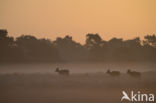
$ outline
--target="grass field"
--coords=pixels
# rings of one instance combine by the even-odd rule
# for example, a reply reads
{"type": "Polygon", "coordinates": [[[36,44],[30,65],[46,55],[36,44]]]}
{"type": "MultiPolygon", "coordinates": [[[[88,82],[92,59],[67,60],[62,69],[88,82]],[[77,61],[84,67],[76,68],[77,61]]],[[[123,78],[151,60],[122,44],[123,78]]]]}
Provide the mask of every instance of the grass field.
{"type": "MultiPolygon", "coordinates": [[[[136,78],[128,76],[127,74],[123,73],[118,77],[113,77],[105,73],[78,73],[72,74],[68,76],[63,76],[55,74],[45,73],[20,74],[17,73],[13,74],[1,74],[0,77],[0,103],[120,103],[120,102],[122,95],[122,91],[124,90],[128,93],[132,90],[136,92],[139,91],[143,93],[152,93],[156,94],[156,72],[143,72],[141,78],[136,78]]],[[[124,101],[124,103],[129,103],[128,101],[124,101]]]]}

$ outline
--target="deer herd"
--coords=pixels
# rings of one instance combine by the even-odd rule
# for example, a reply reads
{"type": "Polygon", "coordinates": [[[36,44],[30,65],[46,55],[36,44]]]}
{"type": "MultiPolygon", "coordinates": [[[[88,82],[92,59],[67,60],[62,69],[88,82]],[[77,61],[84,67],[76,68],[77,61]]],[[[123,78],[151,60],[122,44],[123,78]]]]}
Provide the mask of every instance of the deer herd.
{"type": "MultiPolygon", "coordinates": [[[[56,72],[60,75],[64,75],[67,76],[71,73],[70,72],[68,69],[60,69],[58,66],[55,71],[56,72]]],[[[127,74],[132,77],[141,77],[141,73],[136,71],[131,71],[129,68],[126,73],[127,74]]],[[[116,77],[121,75],[120,71],[110,71],[109,68],[106,72],[106,74],[107,74],[111,76],[116,77]]]]}
{"type": "Polygon", "coordinates": [[[56,72],[61,75],[69,75],[69,70],[65,69],[60,69],[57,67],[55,71],[56,72]]]}
{"type": "MultiPolygon", "coordinates": [[[[141,73],[136,71],[132,71],[129,69],[128,68],[127,73],[128,75],[132,77],[141,77],[141,73]]],[[[118,71],[113,71],[107,70],[107,72],[106,73],[112,76],[120,76],[121,73],[118,71]]]]}

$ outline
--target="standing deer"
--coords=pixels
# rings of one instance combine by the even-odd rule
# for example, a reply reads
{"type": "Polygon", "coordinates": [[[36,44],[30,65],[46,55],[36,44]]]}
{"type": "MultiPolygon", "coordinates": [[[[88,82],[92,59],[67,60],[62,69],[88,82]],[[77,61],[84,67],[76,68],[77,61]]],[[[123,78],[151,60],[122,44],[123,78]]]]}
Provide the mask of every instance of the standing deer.
{"type": "Polygon", "coordinates": [[[55,71],[56,72],[61,75],[69,75],[69,70],[63,69],[62,70],[57,67],[55,71]]]}
{"type": "Polygon", "coordinates": [[[133,77],[140,77],[141,75],[141,73],[140,72],[132,71],[129,69],[127,70],[127,74],[133,77]]]}
{"type": "Polygon", "coordinates": [[[112,76],[119,76],[120,74],[120,72],[118,71],[113,71],[107,70],[107,72],[106,73],[112,76]]]}

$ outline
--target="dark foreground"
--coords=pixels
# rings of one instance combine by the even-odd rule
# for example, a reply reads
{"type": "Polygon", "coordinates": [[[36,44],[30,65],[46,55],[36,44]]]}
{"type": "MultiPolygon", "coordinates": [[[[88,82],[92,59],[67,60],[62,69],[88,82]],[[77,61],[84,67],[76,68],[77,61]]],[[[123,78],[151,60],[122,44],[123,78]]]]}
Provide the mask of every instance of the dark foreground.
{"type": "MultiPolygon", "coordinates": [[[[139,91],[142,93],[154,93],[156,96],[156,72],[145,72],[147,73],[142,73],[142,77],[141,78],[137,78],[131,77],[126,74],[123,74],[119,77],[113,77],[108,75],[104,73],[82,74],[72,74],[68,76],[63,76],[52,74],[42,74],[38,73],[34,74],[1,74],[0,77],[0,103],[119,103],[121,102],[122,92],[123,90],[127,92],[128,93],[132,90],[136,92],[139,91]]],[[[123,101],[123,103],[132,103],[127,101],[123,101]]],[[[139,103],[143,103],[141,102],[136,102],[139,103]]],[[[146,102],[149,103],[151,102],[146,102]]]]}

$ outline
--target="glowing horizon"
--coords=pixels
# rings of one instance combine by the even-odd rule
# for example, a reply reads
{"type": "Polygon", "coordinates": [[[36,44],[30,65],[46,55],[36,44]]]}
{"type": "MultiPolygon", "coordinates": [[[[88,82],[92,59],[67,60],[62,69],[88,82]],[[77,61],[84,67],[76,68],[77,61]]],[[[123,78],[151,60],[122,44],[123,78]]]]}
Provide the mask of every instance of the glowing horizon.
{"type": "Polygon", "coordinates": [[[133,38],[138,36],[142,38],[144,35],[151,34],[156,34],[156,1],[154,0],[114,0],[56,0],[1,0],[0,3],[0,13],[1,11],[0,20],[0,29],[7,29],[10,35],[15,37],[19,36],[23,34],[28,34],[33,35],[39,38],[48,38],[54,41],[58,37],[63,37],[66,35],[71,35],[76,42],[84,43],[86,33],[98,33],[104,40],[108,40],[114,37],[120,38],[127,39],[133,38]]]}

